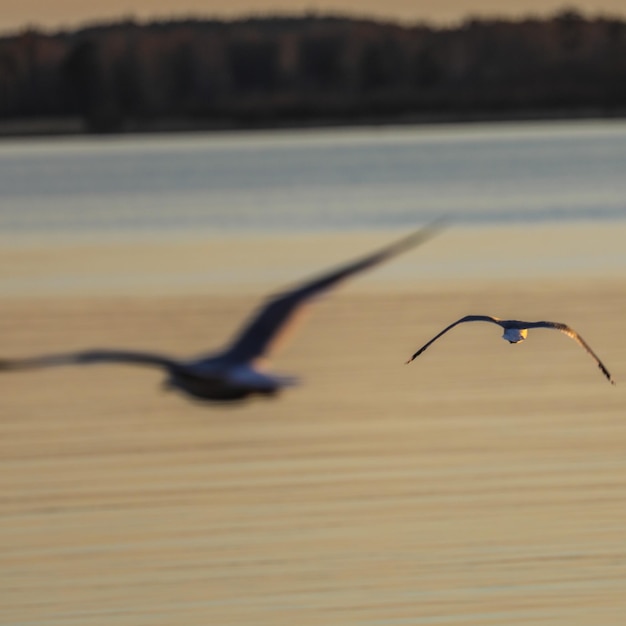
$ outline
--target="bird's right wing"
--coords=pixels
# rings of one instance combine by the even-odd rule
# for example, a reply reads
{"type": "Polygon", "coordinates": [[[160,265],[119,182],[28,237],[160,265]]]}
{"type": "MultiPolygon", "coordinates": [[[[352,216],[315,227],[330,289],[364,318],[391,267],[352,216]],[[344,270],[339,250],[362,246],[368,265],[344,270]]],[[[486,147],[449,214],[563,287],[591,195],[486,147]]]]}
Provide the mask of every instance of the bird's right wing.
{"type": "Polygon", "coordinates": [[[456,321],[445,328],[430,340],[412,355],[406,362],[407,365],[409,363],[421,354],[435,341],[450,330],[461,323],[475,321],[484,321],[498,324],[501,321],[496,317],[480,315],[468,315],[456,321]]]}
{"type": "Polygon", "coordinates": [[[610,373],[606,367],[595,353],[582,337],[573,329],[566,324],[557,322],[541,321],[527,325],[529,328],[536,327],[554,328],[560,331],[576,341],[594,360],[604,375],[609,381],[611,384],[615,385],[615,382],[610,373]]]}
{"type": "Polygon", "coordinates": [[[358,273],[375,266],[433,237],[442,227],[441,222],[436,222],[374,253],[298,286],[273,298],[256,312],[231,345],[221,356],[234,361],[247,362],[258,358],[268,353],[278,338],[284,335],[295,318],[314,297],[334,287],[344,280],[358,273]]]}
{"type": "Polygon", "coordinates": [[[107,362],[130,363],[135,364],[161,367],[167,369],[175,369],[178,364],[175,360],[156,354],[130,351],[98,349],[76,352],[11,359],[0,359],[0,371],[18,370],[38,368],[63,365],[107,362]]]}

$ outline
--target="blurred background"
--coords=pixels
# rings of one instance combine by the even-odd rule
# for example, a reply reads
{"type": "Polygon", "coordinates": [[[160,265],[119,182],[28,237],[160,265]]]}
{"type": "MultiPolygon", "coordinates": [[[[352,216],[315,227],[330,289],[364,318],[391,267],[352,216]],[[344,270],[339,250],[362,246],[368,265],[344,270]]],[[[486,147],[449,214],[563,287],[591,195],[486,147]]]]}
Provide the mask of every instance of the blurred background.
{"type": "Polygon", "coordinates": [[[232,2],[228,3],[31,2],[2,7],[0,32],[0,358],[91,348],[124,348],[193,356],[223,346],[264,296],[376,248],[435,219],[446,217],[449,225],[439,236],[324,298],[276,361],[276,370],[301,376],[304,384],[273,401],[249,402],[237,408],[193,403],[161,388],[159,373],[118,365],[0,374],[0,595],[1,624],[335,624],[364,626],[410,624],[621,624],[626,606],[626,482],[624,406],[626,271],[626,10],[622,2],[438,2],[232,2]],[[404,360],[443,327],[467,313],[570,323],[589,342],[618,382],[613,389],[578,345],[561,334],[537,329],[521,347],[505,344],[491,325],[463,325],[406,368],[404,360]]]}

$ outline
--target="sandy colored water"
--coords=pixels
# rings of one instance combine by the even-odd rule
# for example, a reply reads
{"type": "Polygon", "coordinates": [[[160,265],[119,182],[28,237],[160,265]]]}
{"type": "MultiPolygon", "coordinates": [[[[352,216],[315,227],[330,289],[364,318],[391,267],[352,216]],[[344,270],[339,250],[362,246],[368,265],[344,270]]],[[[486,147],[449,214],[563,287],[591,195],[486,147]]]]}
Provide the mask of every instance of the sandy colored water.
{"type": "MultiPolygon", "coordinates": [[[[622,625],[626,609],[626,415],[626,339],[622,329],[626,298],[626,274],[549,274],[538,282],[518,275],[513,283],[494,272],[487,281],[470,274],[462,281],[429,282],[426,289],[400,278],[409,266],[417,267],[442,254],[434,242],[405,256],[390,288],[374,275],[320,302],[307,324],[276,361],[276,370],[302,375],[305,384],[275,400],[261,400],[234,407],[200,405],[160,388],[160,373],[119,366],[72,368],[0,375],[0,624],[7,625],[316,625],[622,625]],[[408,367],[403,360],[443,325],[469,312],[566,321],[580,331],[619,381],[613,388],[575,342],[551,331],[534,331],[523,345],[512,346],[500,340],[498,328],[477,324],[456,329],[408,367]]],[[[148,264],[149,243],[102,261],[100,278],[45,288],[44,257],[51,285],[65,271],[98,277],[92,260],[101,248],[34,247],[4,246],[1,259],[25,280],[6,287],[0,314],[1,353],[12,356],[85,347],[148,348],[188,355],[219,344],[234,331],[258,301],[256,290],[176,288],[176,280],[161,278],[161,291],[116,289],[111,267],[127,263],[129,275],[139,275],[143,263],[152,274],[163,249],[148,264]]],[[[316,255],[316,269],[338,260],[386,240],[374,236],[327,240],[323,247],[300,245],[294,273],[316,255]]],[[[279,285],[294,278],[278,271],[262,238],[257,239],[255,267],[262,279],[279,278],[279,285]]],[[[175,263],[182,274],[193,247],[181,247],[175,263]]],[[[235,253],[226,245],[219,257],[226,268],[235,253]]]]}
{"type": "MultiPolygon", "coordinates": [[[[65,235],[0,233],[0,297],[96,296],[137,295],[148,296],[250,294],[261,296],[364,254],[407,234],[407,229],[372,232],[263,234],[263,235],[190,232],[75,234],[65,235]]],[[[447,290],[472,282],[467,291],[508,281],[513,285],[529,280],[540,282],[578,282],[583,279],[626,279],[626,222],[600,222],[594,223],[545,224],[464,228],[452,227],[423,247],[401,256],[343,287],[347,292],[396,291],[420,292],[438,290],[444,282],[447,290]]]]}

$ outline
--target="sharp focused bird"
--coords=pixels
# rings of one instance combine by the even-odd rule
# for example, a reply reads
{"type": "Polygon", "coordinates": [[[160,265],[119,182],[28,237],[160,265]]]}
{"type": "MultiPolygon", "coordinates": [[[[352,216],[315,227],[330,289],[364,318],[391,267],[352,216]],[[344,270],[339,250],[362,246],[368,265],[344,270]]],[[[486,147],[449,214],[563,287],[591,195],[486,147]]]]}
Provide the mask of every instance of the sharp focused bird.
{"type": "Polygon", "coordinates": [[[511,343],[519,343],[525,340],[528,334],[528,330],[532,328],[545,328],[558,330],[573,339],[590,354],[606,378],[613,384],[616,384],[611,375],[605,366],[589,346],[578,333],[567,325],[562,323],[546,321],[529,322],[516,320],[506,320],[495,317],[482,315],[468,315],[451,324],[444,329],[413,354],[411,358],[406,362],[408,364],[421,354],[435,341],[450,330],[461,323],[479,321],[490,322],[499,325],[504,329],[503,338],[511,343]]]}
{"type": "Polygon", "coordinates": [[[350,277],[375,266],[430,239],[441,227],[441,223],[434,223],[373,253],[273,297],[257,311],[225,350],[190,360],[180,360],[159,354],[137,351],[97,349],[68,353],[37,356],[28,358],[0,360],[0,371],[19,370],[71,364],[84,364],[113,362],[155,367],[165,370],[169,374],[165,384],[200,399],[219,401],[237,401],[253,395],[274,396],[285,387],[296,385],[298,380],[291,376],[283,376],[270,373],[263,368],[261,362],[263,358],[269,356],[280,337],[284,335],[296,316],[317,296],[329,290],[350,277]]]}

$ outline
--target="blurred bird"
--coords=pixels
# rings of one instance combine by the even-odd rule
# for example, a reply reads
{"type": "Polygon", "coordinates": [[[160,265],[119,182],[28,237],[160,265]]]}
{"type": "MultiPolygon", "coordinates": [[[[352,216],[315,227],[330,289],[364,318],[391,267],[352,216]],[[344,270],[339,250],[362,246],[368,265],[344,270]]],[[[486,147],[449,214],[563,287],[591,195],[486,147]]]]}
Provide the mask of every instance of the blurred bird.
{"type": "Polygon", "coordinates": [[[59,365],[115,362],[157,367],[165,370],[168,374],[165,386],[175,388],[197,398],[218,401],[237,401],[253,395],[275,396],[283,387],[296,385],[298,381],[295,377],[272,374],[262,368],[262,358],[269,355],[279,338],[283,337],[294,320],[310,301],[353,275],[375,266],[431,238],[442,226],[438,221],[374,253],[269,299],[256,313],[225,350],[192,360],[179,360],[164,355],[134,351],[99,349],[18,359],[0,360],[0,371],[28,369],[59,365]]]}
{"type": "Polygon", "coordinates": [[[413,354],[411,358],[406,362],[408,364],[421,354],[435,341],[444,334],[456,326],[464,322],[483,321],[497,324],[504,329],[503,338],[511,343],[519,343],[526,339],[530,328],[544,328],[555,329],[560,331],[573,339],[587,351],[595,361],[598,366],[606,378],[614,385],[615,382],[607,369],[590,347],[579,334],[567,325],[562,323],[546,321],[530,322],[514,320],[506,320],[495,317],[482,315],[468,315],[451,324],[439,333],[413,354]]]}

